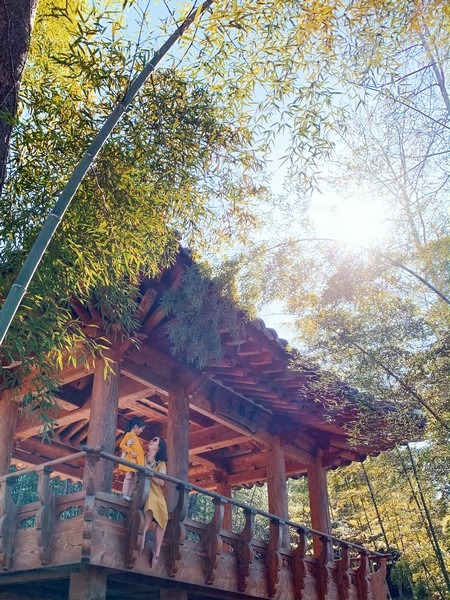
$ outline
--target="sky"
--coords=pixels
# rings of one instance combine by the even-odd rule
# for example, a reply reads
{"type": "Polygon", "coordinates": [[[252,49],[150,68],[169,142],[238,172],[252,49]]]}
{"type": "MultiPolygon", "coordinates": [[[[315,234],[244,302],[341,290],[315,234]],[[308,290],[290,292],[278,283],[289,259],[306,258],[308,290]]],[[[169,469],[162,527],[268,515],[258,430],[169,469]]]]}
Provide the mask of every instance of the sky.
{"type": "MultiPolygon", "coordinates": [[[[385,216],[386,210],[379,198],[372,198],[369,190],[351,190],[344,193],[338,190],[330,184],[322,183],[320,192],[314,192],[310,204],[309,215],[312,237],[334,238],[352,244],[370,246],[382,237],[386,227],[385,216]]],[[[147,45],[145,41],[149,32],[161,21],[167,19],[173,23],[170,13],[173,8],[179,16],[179,6],[161,1],[148,0],[148,3],[140,2],[128,5],[128,33],[132,35],[137,43],[147,45]],[[146,14],[146,23],[142,25],[142,13],[146,14]]],[[[282,338],[292,339],[293,331],[291,324],[292,320],[288,315],[283,315],[281,306],[277,304],[263,307],[261,316],[269,327],[274,327],[282,338]]],[[[275,194],[282,189],[286,170],[279,159],[285,152],[285,141],[281,135],[274,145],[274,150],[270,157],[272,165],[272,189],[275,194]]],[[[183,52],[178,45],[170,52],[175,59],[184,60],[183,52]]],[[[271,227],[272,239],[278,239],[280,232],[276,227],[271,227]]],[[[161,67],[174,64],[173,57],[162,60],[161,67]]],[[[156,42],[152,36],[153,46],[158,45],[163,42],[165,35],[156,42]]],[[[172,23],[168,28],[169,33],[173,31],[174,27],[172,23]]],[[[267,230],[260,234],[267,239],[267,230]]],[[[295,227],[293,223],[291,234],[295,235],[295,227]]],[[[299,231],[299,235],[304,237],[304,232],[299,231]]]]}

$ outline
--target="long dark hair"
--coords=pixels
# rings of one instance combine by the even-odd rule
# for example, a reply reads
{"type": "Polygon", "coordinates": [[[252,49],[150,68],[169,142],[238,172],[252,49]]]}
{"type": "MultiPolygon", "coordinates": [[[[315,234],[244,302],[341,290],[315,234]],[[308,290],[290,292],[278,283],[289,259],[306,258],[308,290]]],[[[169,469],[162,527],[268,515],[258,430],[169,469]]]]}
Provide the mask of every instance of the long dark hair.
{"type": "Polygon", "coordinates": [[[155,456],[155,461],[167,462],[167,446],[165,441],[163,438],[159,437],[159,441],[158,450],[155,456]]]}
{"type": "Polygon", "coordinates": [[[145,422],[142,418],[138,417],[133,417],[126,425],[125,429],[125,433],[131,432],[133,428],[133,427],[137,426],[139,427],[143,427],[145,426],[145,422]]]}

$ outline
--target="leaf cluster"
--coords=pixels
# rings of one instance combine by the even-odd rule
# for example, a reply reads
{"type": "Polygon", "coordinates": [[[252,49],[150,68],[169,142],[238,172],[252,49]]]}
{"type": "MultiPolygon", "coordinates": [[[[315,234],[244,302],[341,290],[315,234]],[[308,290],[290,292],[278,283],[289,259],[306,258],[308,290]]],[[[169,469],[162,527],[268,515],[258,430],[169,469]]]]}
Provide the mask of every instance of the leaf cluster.
{"type": "Polygon", "coordinates": [[[169,336],[173,353],[182,355],[189,362],[200,368],[216,361],[220,361],[223,356],[221,333],[227,332],[232,336],[237,337],[240,329],[249,314],[240,306],[236,294],[235,283],[232,273],[225,271],[214,276],[206,265],[196,264],[187,269],[183,275],[182,284],[178,289],[168,291],[164,294],[161,306],[171,318],[168,325],[169,336]]]}

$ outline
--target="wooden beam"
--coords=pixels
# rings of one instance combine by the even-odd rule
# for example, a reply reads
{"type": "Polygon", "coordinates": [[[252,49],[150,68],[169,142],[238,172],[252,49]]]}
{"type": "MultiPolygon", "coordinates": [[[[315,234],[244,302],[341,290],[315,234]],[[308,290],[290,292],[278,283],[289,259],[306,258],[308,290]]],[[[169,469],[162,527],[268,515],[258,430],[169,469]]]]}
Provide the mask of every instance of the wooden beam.
{"type": "MultiPolygon", "coordinates": [[[[79,379],[94,372],[95,367],[92,360],[88,361],[87,367],[80,354],[79,363],[75,366],[71,364],[65,367],[63,371],[57,373],[58,377],[58,381],[61,386],[79,379]]],[[[15,388],[5,390],[5,394],[9,394],[10,399],[20,402],[27,393],[36,391],[34,381],[35,373],[32,372],[23,380],[21,385],[15,388]]]]}
{"type": "Polygon", "coordinates": [[[188,591],[178,586],[174,588],[173,587],[169,588],[161,588],[159,594],[160,600],[188,600],[189,596],[188,595],[188,591]]]}
{"type": "Polygon", "coordinates": [[[128,403],[133,402],[154,394],[154,390],[153,386],[150,386],[130,378],[121,373],[121,376],[119,382],[119,406],[122,406],[128,403]]]}
{"type": "MultiPolygon", "coordinates": [[[[12,462],[13,464],[20,463],[20,465],[31,466],[39,465],[51,459],[38,455],[29,453],[20,449],[15,449],[12,462]]],[[[61,463],[54,469],[54,473],[61,474],[69,478],[78,481],[83,479],[84,466],[83,463],[77,466],[74,462],[73,464],[66,462],[68,463],[61,463]]],[[[61,455],[61,457],[68,454],[66,453],[61,455]]]]}
{"type": "Polygon", "coordinates": [[[168,398],[170,394],[177,392],[178,386],[173,384],[173,375],[165,376],[156,373],[145,366],[142,366],[129,360],[124,360],[123,364],[121,365],[123,374],[132,379],[142,384],[152,388],[153,393],[157,395],[161,395],[168,398]]]}
{"type": "MultiPolygon", "coordinates": [[[[245,485],[252,485],[256,483],[267,481],[267,469],[266,465],[261,465],[250,470],[234,473],[230,473],[227,478],[228,483],[233,487],[245,485]]],[[[293,463],[287,460],[286,465],[286,477],[295,476],[302,474],[297,463],[293,463]]],[[[202,483],[198,483],[201,487],[202,483]]]]}
{"type": "Polygon", "coordinates": [[[139,304],[139,306],[136,312],[136,318],[142,323],[148,315],[152,307],[157,296],[157,292],[156,289],[150,288],[144,294],[139,304]]]}
{"type": "MultiPolygon", "coordinates": [[[[260,410],[259,417],[260,428],[256,434],[250,434],[246,428],[235,421],[231,421],[222,415],[214,414],[212,402],[198,393],[190,399],[191,407],[195,410],[212,417],[218,422],[241,434],[251,440],[255,440],[265,446],[269,446],[272,442],[272,436],[267,430],[269,427],[269,419],[273,419],[270,414],[260,410]]],[[[302,465],[309,464],[312,460],[312,454],[306,450],[295,446],[290,443],[283,448],[287,456],[299,461],[302,465]]]]}
{"type": "Polygon", "coordinates": [[[60,439],[65,443],[69,443],[73,446],[75,446],[79,437],[79,433],[84,430],[84,437],[87,437],[87,432],[86,427],[89,421],[90,420],[86,418],[76,422],[67,430],[63,434],[62,431],[59,435],[60,439]]]}
{"type": "MultiPolygon", "coordinates": [[[[126,405],[127,402],[131,402],[148,395],[154,391],[153,387],[137,382],[126,377],[121,377],[119,391],[119,406],[126,405]]],[[[54,415],[55,421],[55,428],[63,427],[80,421],[84,421],[90,417],[91,407],[91,398],[80,408],[73,410],[60,410],[54,415]]],[[[16,429],[16,435],[19,440],[24,440],[39,434],[42,430],[42,425],[38,420],[36,415],[24,416],[19,418],[16,429]]]]}
{"type": "MultiPolygon", "coordinates": [[[[16,437],[21,441],[39,435],[42,430],[42,425],[38,420],[36,415],[31,415],[28,417],[22,417],[18,420],[18,424],[16,430],[16,437]]],[[[89,418],[91,403],[89,399],[86,404],[80,409],[71,411],[61,410],[55,415],[56,421],[55,427],[59,427],[71,424],[80,420],[89,418]]]]}
{"type": "Polygon", "coordinates": [[[221,424],[219,424],[191,434],[189,437],[189,451],[190,455],[195,455],[210,451],[215,450],[244,442],[248,439],[248,435],[240,434],[233,430],[228,428],[221,424]]]}

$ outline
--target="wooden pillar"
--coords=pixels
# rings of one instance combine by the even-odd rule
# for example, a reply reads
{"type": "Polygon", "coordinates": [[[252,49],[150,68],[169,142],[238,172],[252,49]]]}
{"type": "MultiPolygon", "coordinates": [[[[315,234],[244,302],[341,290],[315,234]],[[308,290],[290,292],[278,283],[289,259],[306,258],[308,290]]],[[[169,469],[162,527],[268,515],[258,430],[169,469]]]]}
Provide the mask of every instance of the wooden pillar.
{"type": "MultiPolygon", "coordinates": [[[[87,441],[87,445],[92,447],[103,446],[104,451],[114,454],[115,447],[119,393],[119,386],[120,366],[118,361],[109,361],[110,369],[105,373],[105,361],[102,359],[97,362],[94,375],[89,426],[87,441]]],[[[98,464],[96,472],[96,486],[98,490],[111,492],[113,463],[102,459],[98,464]]]]}
{"type": "Polygon", "coordinates": [[[0,436],[0,475],[8,474],[9,470],[16,427],[19,404],[18,402],[11,400],[9,390],[0,390],[0,422],[2,425],[2,433],[0,436]]]}
{"type": "MultiPolygon", "coordinates": [[[[167,466],[168,474],[188,482],[189,453],[189,400],[187,395],[180,390],[180,393],[171,395],[169,399],[167,423],[167,440],[168,462],[167,466]]],[[[174,485],[168,484],[166,492],[166,497],[169,514],[174,510],[178,500],[178,493],[174,485]]]]}
{"type": "Polygon", "coordinates": [[[82,565],[80,571],[71,573],[68,600],[106,600],[107,579],[107,575],[90,565],[82,565]]]}
{"type": "MultiPolygon", "coordinates": [[[[307,471],[310,506],[311,527],[324,533],[331,534],[331,522],[329,510],[329,502],[326,477],[326,472],[323,466],[322,458],[324,450],[318,449],[314,458],[307,471]]],[[[322,549],[322,544],[318,537],[314,536],[313,544],[314,548],[314,557],[320,556],[322,549]]]]}
{"type": "MultiPolygon", "coordinates": [[[[267,476],[268,504],[269,512],[282,518],[289,519],[286,479],[285,461],[284,454],[279,436],[273,436],[272,446],[268,449],[267,456],[267,476]]],[[[282,534],[281,547],[287,547],[289,544],[289,528],[286,526],[282,526],[282,534]]]]}

